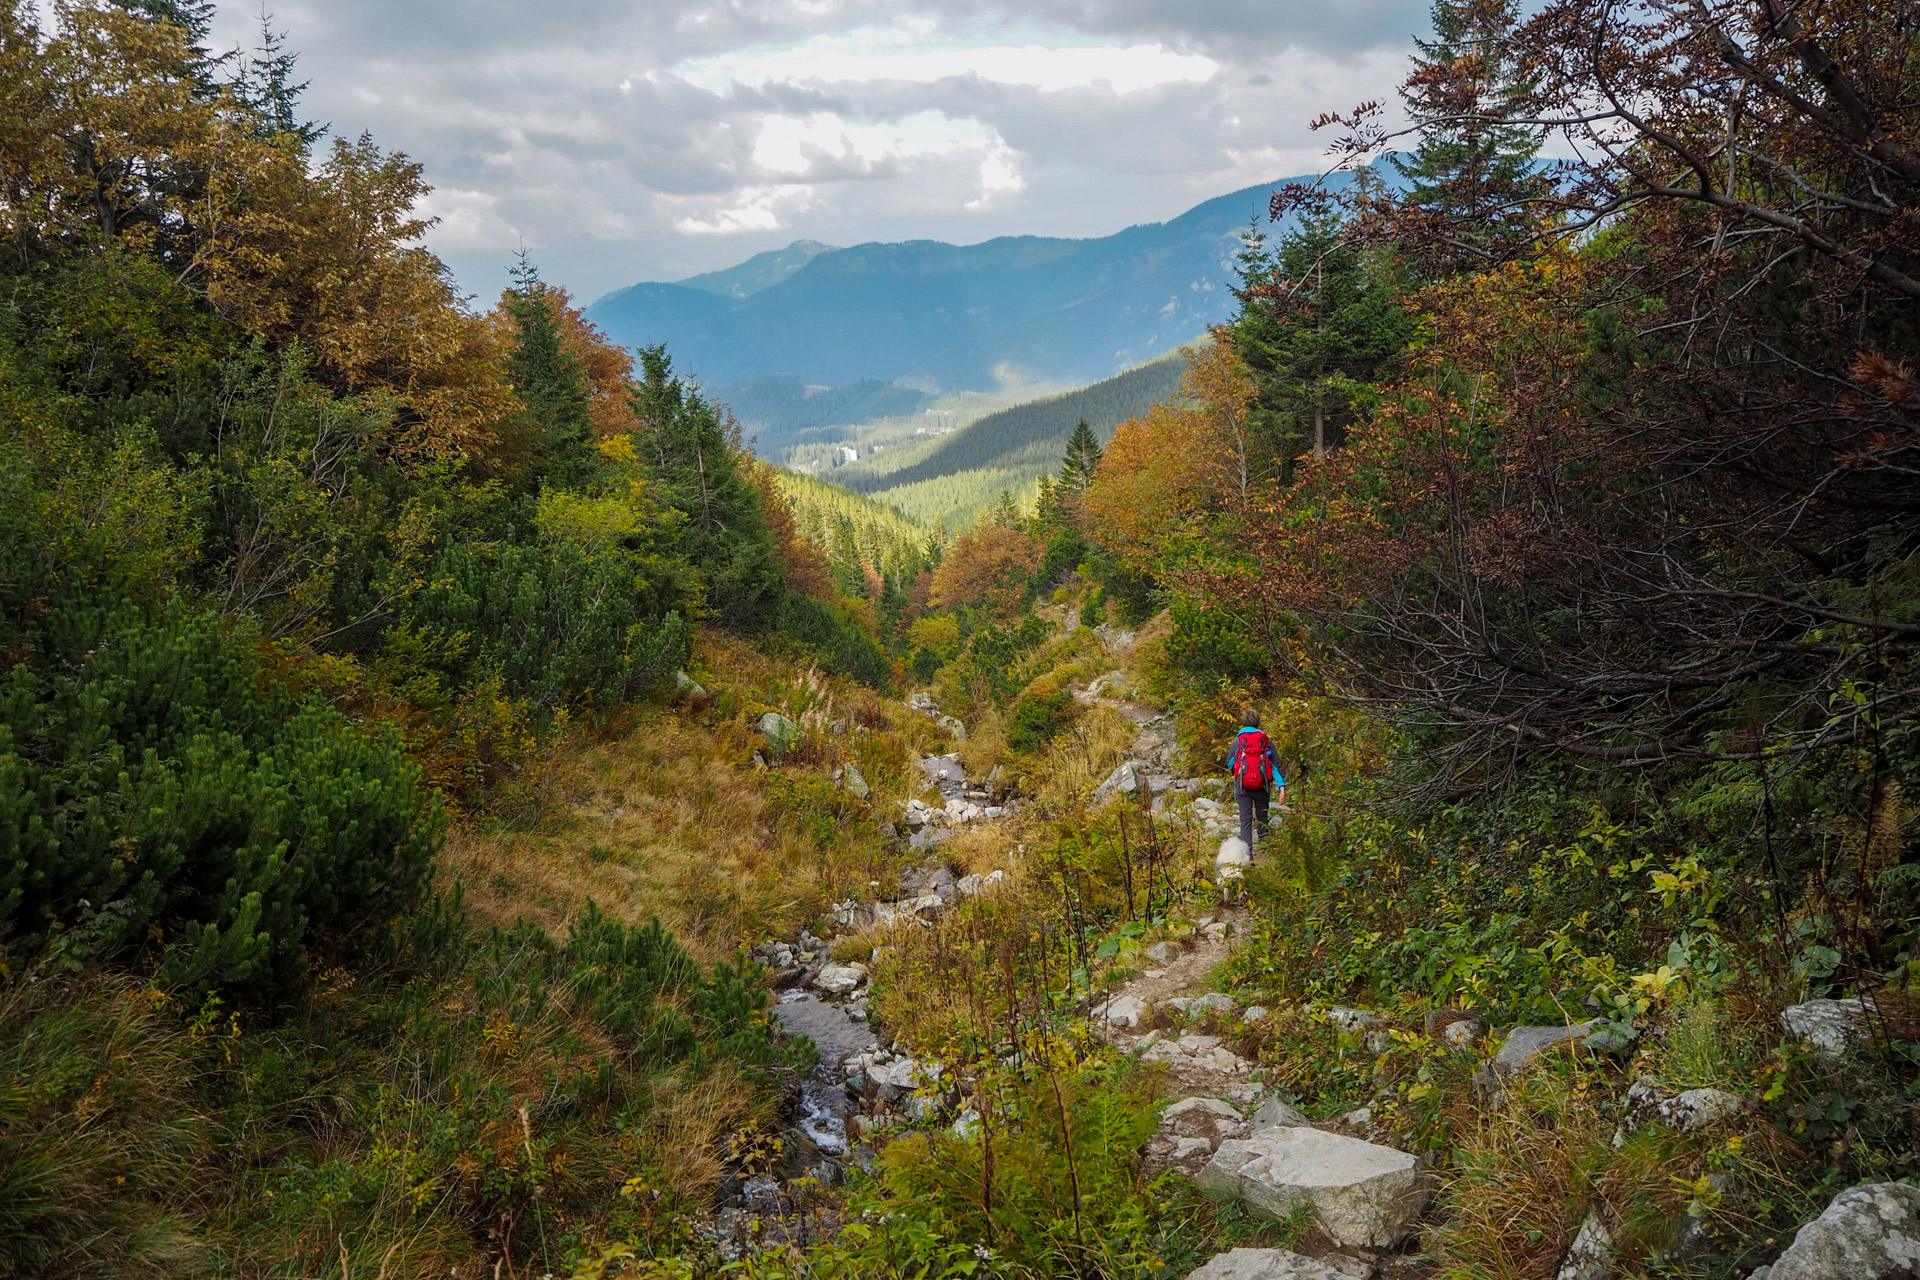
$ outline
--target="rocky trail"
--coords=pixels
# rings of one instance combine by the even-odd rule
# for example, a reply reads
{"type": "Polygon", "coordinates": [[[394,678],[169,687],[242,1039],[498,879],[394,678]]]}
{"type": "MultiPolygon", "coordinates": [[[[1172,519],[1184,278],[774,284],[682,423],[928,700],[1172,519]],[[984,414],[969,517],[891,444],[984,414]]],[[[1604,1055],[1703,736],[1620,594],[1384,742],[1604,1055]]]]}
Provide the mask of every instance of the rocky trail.
{"type": "MultiPolygon", "coordinates": [[[[1173,1095],[1143,1153],[1143,1176],[1177,1173],[1210,1193],[1283,1220],[1309,1208],[1312,1226],[1295,1250],[1238,1248],[1219,1254],[1190,1275],[1189,1280],[1413,1280],[1433,1273],[1421,1245],[1443,1177],[1420,1157],[1389,1144],[1369,1105],[1318,1121],[1304,1115],[1266,1081],[1252,1033],[1271,1013],[1215,989],[1214,974],[1246,937],[1247,911],[1230,905],[1142,951],[1126,980],[1089,1000],[1082,1011],[1093,1032],[1116,1051],[1165,1068],[1173,1095]]],[[[926,855],[899,878],[896,896],[836,903],[836,937],[761,943],[754,952],[775,974],[774,1016],[788,1034],[809,1036],[820,1051],[819,1066],[794,1099],[790,1144],[776,1169],[738,1180],[711,1231],[721,1253],[806,1241],[839,1226],[812,1187],[837,1185],[850,1165],[871,1170],[876,1144],[890,1131],[941,1124],[964,1136],[977,1124],[956,1071],[876,1026],[868,1005],[870,965],[833,962],[834,944],[857,931],[930,928],[961,899],[997,890],[1006,873],[956,876],[937,851],[959,829],[1008,819],[1022,802],[1001,774],[971,778],[956,751],[916,761],[925,782],[897,816],[903,846],[926,855]]],[[[1879,1184],[1842,1193],[1772,1267],[1753,1272],[1749,1280],[1844,1280],[1849,1277],[1912,1274],[1920,1255],[1920,1188],[1879,1184]]],[[[1124,677],[1116,670],[1075,691],[1076,699],[1115,711],[1137,730],[1124,759],[1093,792],[1095,802],[1117,794],[1149,797],[1152,810],[1191,823],[1215,838],[1229,833],[1233,819],[1219,780],[1176,776],[1177,728],[1170,714],[1114,694],[1124,677]]],[[[1511,1080],[1547,1056],[1581,1043],[1600,1023],[1508,1027],[1498,1032],[1473,1010],[1430,1011],[1417,1031],[1444,1051],[1476,1055],[1472,1102],[1487,1109],[1502,1106],[1511,1080]]],[[[1621,1132],[1642,1123],[1693,1133],[1740,1113],[1749,1103],[1711,1088],[1673,1093],[1636,1081],[1620,1102],[1621,1132]]],[[[1859,1040],[1866,1011],[1859,1001],[1813,1001],[1786,1011],[1783,1028],[1812,1052],[1837,1055],[1859,1040]]],[[[1615,1219],[1600,1209],[1590,1213],[1555,1272],[1555,1280],[1604,1280],[1613,1273],[1615,1219]]],[[[1372,1009],[1308,1008],[1357,1049],[1377,1055],[1417,1029],[1393,1027],[1372,1009]]],[[[964,741],[965,727],[918,693],[907,704],[964,741]]]]}

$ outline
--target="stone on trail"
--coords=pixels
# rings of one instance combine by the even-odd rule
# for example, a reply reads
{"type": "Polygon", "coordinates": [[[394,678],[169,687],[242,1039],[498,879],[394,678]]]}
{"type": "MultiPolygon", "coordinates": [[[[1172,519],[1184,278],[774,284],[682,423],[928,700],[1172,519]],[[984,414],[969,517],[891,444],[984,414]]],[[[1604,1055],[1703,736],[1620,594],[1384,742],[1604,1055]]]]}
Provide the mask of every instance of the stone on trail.
{"type": "Polygon", "coordinates": [[[1312,1128],[1312,1121],[1278,1097],[1270,1097],[1263,1101],[1252,1119],[1251,1128],[1256,1131],[1272,1127],[1312,1128]]]}
{"type": "Polygon", "coordinates": [[[1192,997],[1175,997],[1159,1002],[1163,1006],[1192,1017],[1200,1017],[1212,1011],[1231,1013],[1236,1006],[1232,998],[1216,991],[1192,997]]]}
{"type": "Polygon", "coordinates": [[[1397,1245],[1406,1236],[1432,1196],[1430,1181],[1413,1155],[1365,1141],[1310,1128],[1276,1126],[1255,1132],[1250,1138],[1225,1141],[1195,1180],[1201,1187],[1226,1192],[1275,1217],[1284,1217],[1302,1201],[1310,1207],[1318,1225],[1336,1245],[1349,1248],[1384,1249],[1397,1245]]]}
{"type": "Polygon", "coordinates": [[[1110,1026],[1125,1028],[1137,1028],[1147,1016],[1148,1004],[1138,996],[1125,995],[1112,998],[1099,1013],[1110,1026]]]}
{"type": "Polygon", "coordinates": [[[1238,1248],[1214,1257],[1201,1267],[1188,1275],[1187,1280],[1351,1280],[1348,1274],[1309,1257],[1283,1249],[1238,1248]]]}
{"type": "Polygon", "coordinates": [[[967,732],[963,723],[956,717],[947,714],[943,714],[937,717],[937,724],[949,731],[955,740],[963,743],[967,741],[967,732]]]}
{"type": "Polygon", "coordinates": [[[1138,767],[1129,760],[1116,767],[1094,792],[1093,801],[1098,803],[1117,793],[1137,794],[1143,785],[1138,767]]]}
{"type": "Polygon", "coordinates": [[[1251,1063],[1221,1046],[1220,1037],[1189,1035],[1173,1040],[1163,1040],[1153,1044],[1142,1054],[1142,1062],[1169,1064],[1176,1069],[1199,1070],[1228,1075],[1247,1074],[1251,1069],[1251,1063]]]}
{"type": "Polygon", "coordinates": [[[865,979],[866,975],[863,971],[850,965],[828,964],[814,977],[812,985],[818,990],[828,995],[846,995],[857,989],[865,979]]]}
{"type": "Polygon", "coordinates": [[[1177,1169],[1190,1177],[1204,1165],[1221,1142],[1241,1136],[1247,1130],[1241,1112],[1224,1102],[1210,1097],[1190,1097],[1175,1103],[1162,1112],[1155,1132],[1146,1146],[1142,1172],[1148,1179],[1170,1169],[1177,1169]]]}
{"type": "Polygon", "coordinates": [[[1788,1034],[1795,1040],[1825,1055],[1838,1056],[1863,1040],[1862,1026],[1871,1003],[1860,999],[1820,999],[1789,1007],[1782,1012],[1781,1021],[1788,1034]]]}
{"type": "Polygon", "coordinates": [[[964,785],[966,778],[964,769],[954,754],[924,757],[917,761],[918,766],[935,782],[964,785]]]}
{"type": "Polygon", "coordinates": [[[1179,945],[1171,941],[1164,941],[1146,949],[1145,956],[1150,960],[1159,965],[1166,965],[1174,963],[1182,954],[1179,945]]]}
{"type": "Polygon", "coordinates": [[[1793,1242],[1773,1265],[1768,1280],[1878,1280],[1920,1272],[1920,1188],[1900,1183],[1881,1183],[1855,1187],[1840,1193],[1818,1217],[1800,1228],[1793,1242]]]}

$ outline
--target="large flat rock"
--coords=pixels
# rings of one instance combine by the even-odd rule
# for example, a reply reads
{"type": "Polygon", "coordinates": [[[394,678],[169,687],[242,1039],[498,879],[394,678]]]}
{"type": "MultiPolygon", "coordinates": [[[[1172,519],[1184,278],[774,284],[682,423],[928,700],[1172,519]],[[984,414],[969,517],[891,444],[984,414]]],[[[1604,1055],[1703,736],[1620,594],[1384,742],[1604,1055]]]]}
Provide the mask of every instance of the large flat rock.
{"type": "Polygon", "coordinates": [[[1349,1275],[1308,1257],[1282,1249],[1238,1248],[1211,1258],[1204,1265],[1188,1275],[1187,1280],[1350,1280],[1349,1275]]]}
{"type": "Polygon", "coordinates": [[[1224,1141],[1195,1179],[1199,1186],[1235,1195],[1246,1203],[1276,1217],[1284,1217],[1301,1201],[1309,1204],[1321,1229],[1340,1246],[1374,1249],[1390,1248],[1405,1237],[1432,1195],[1430,1180],[1412,1155],[1391,1148],[1310,1128],[1276,1126],[1258,1131],[1248,1138],[1224,1141]]]}
{"type": "Polygon", "coordinates": [[[1920,1188],[1893,1182],[1855,1187],[1840,1193],[1820,1216],[1800,1229],[1791,1245],[1773,1265],[1767,1280],[1877,1280],[1920,1273],[1920,1188]]]}

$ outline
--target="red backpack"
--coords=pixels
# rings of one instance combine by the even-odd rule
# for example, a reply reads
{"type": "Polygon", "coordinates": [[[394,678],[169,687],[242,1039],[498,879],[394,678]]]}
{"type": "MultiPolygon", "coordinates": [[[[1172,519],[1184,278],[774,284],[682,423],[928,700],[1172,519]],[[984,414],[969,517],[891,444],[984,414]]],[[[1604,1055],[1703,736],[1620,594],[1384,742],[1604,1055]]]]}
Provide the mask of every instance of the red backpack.
{"type": "Polygon", "coordinates": [[[1273,774],[1272,764],[1268,757],[1269,741],[1263,731],[1256,729],[1245,729],[1237,736],[1233,773],[1241,788],[1248,791],[1263,789],[1270,784],[1273,774]]]}

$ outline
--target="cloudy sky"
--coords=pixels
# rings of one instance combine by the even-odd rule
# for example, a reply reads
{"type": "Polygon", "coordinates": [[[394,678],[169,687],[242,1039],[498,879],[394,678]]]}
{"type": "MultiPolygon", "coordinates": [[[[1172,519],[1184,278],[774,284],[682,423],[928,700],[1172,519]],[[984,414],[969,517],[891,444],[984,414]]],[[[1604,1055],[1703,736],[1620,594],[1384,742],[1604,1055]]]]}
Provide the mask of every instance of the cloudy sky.
{"type": "MultiPolygon", "coordinates": [[[[1311,116],[1371,97],[1391,99],[1415,31],[1424,29],[1425,0],[1029,0],[1016,6],[973,0],[276,0],[271,18],[300,56],[308,113],[344,137],[362,132],[425,163],[440,224],[430,240],[470,291],[488,297],[503,284],[506,259],[524,241],[546,274],[585,300],[641,279],[673,280],[806,237],[835,244],[925,237],[967,243],[1005,234],[1104,235],[1136,222],[1162,220],[1214,195],[1318,168],[1324,142],[1305,128],[1311,116]]],[[[228,0],[214,32],[223,47],[252,42],[260,10],[228,0]]]]}

